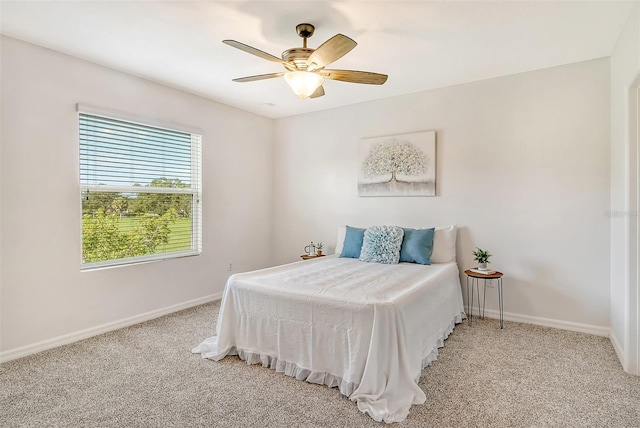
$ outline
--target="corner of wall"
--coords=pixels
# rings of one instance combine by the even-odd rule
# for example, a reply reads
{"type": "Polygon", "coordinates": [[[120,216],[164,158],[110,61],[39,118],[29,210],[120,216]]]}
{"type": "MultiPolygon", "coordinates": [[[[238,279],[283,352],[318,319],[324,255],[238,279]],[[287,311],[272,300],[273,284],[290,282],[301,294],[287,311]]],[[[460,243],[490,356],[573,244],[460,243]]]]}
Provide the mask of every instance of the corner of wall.
{"type": "Polygon", "coordinates": [[[271,131],[270,135],[271,155],[270,193],[268,212],[270,213],[269,229],[268,233],[269,253],[268,262],[270,267],[275,264],[275,253],[273,244],[276,237],[275,231],[277,226],[276,221],[276,217],[275,200],[277,192],[276,189],[276,175],[275,173],[277,165],[276,152],[277,138],[276,119],[269,119],[271,131]]]}
{"type": "Polygon", "coordinates": [[[624,350],[617,338],[614,331],[610,329],[609,336],[610,340],[618,358],[622,365],[624,370],[626,370],[627,366],[625,354],[624,350]]]}

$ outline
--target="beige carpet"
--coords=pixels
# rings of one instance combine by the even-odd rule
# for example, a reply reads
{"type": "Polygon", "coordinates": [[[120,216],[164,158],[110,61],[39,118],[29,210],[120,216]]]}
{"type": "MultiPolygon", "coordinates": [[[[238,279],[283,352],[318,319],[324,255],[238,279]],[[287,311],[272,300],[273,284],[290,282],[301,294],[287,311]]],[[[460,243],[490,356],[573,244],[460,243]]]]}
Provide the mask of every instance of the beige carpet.
{"type": "MultiPolygon", "coordinates": [[[[248,366],[233,356],[216,363],[190,353],[190,349],[213,332],[219,306],[216,302],[2,365],[0,369],[0,427],[184,427],[357,427],[382,426],[359,412],[355,404],[333,389],[296,380],[259,366],[248,366]]],[[[474,326],[458,325],[441,350],[438,360],[423,371],[420,384],[427,396],[427,403],[412,407],[408,420],[396,425],[406,427],[640,427],[640,378],[623,373],[608,339],[577,333],[507,322],[501,331],[496,320],[474,321],[474,326]]]]}

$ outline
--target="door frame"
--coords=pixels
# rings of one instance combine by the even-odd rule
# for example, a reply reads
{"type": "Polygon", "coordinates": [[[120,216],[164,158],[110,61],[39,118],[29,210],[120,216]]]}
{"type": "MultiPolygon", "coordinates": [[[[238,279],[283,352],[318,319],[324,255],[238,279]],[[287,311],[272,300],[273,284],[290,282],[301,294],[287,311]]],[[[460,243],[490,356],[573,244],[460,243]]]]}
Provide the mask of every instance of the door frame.
{"type": "Polygon", "coordinates": [[[628,91],[628,106],[629,110],[628,123],[628,189],[627,200],[628,214],[626,218],[628,267],[626,288],[625,329],[625,371],[632,374],[640,375],[640,342],[638,338],[640,331],[640,267],[640,136],[640,74],[634,80],[628,91]]]}

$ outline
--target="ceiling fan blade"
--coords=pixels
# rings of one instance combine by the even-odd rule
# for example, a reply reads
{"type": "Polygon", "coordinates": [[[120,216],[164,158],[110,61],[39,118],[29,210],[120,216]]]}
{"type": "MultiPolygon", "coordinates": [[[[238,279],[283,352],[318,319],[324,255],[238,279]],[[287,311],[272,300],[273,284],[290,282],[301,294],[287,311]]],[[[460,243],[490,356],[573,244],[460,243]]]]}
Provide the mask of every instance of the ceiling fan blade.
{"type": "Polygon", "coordinates": [[[323,87],[321,84],[316,90],[309,98],[315,98],[320,97],[325,95],[325,92],[323,87]]]}
{"type": "Polygon", "coordinates": [[[284,75],[284,71],[279,73],[274,73],[258,75],[250,76],[241,78],[231,79],[235,82],[248,82],[261,80],[280,77],[284,75]]]}
{"type": "Polygon", "coordinates": [[[370,72],[349,70],[331,70],[325,69],[318,71],[324,78],[352,83],[369,84],[381,85],[385,83],[388,77],[388,75],[370,72]]]}
{"type": "Polygon", "coordinates": [[[319,69],[337,60],[353,49],[357,44],[356,42],[348,37],[341,34],[337,34],[325,42],[312,53],[307,60],[308,70],[311,71],[319,69]]]}
{"type": "Polygon", "coordinates": [[[248,53],[270,61],[284,64],[285,63],[282,59],[250,46],[234,40],[223,40],[223,43],[241,50],[248,53]]]}

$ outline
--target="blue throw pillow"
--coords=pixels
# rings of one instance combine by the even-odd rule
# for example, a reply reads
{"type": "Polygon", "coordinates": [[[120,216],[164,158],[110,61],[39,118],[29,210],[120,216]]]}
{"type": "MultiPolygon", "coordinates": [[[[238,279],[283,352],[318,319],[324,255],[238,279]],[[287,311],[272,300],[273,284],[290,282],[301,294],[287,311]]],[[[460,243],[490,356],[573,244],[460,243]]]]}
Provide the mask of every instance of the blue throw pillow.
{"type": "Polygon", "coordinates": [[[435,228],[425,229],[414,229],[404,228],[404,237],[400,252],[400,262],[407,262],[427,265],[431,264],[430,258],[432,253],[435,228]]]}
{"type": "Polygon", "coordinates": [[[360,256],[360,260],[364,262],[391,264],[397,264],[399,260],[399,254],[403,239],[403,230],[401,227],[389,226],[375,226],[366,229],[363,242],[362,249],[360,256]]]}
{"type": "Polygon", "coordinates": [[[345,238],[342,251],[339,257],[346,258],[359,258],[361,253],[365,229],[346,226],[345,238]]]}

